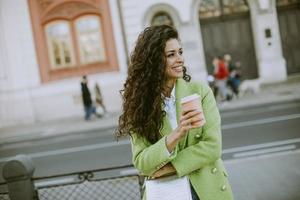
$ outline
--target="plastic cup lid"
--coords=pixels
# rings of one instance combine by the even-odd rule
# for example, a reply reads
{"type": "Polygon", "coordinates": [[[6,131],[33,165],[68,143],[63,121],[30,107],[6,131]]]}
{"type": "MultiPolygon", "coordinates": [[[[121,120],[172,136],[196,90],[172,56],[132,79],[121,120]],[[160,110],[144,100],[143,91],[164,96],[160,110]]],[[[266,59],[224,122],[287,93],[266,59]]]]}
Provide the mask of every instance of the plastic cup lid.
{"type": "Polygon", "coordinates": [[[196,99],[201,97],[197,94],[193,94],[182,98],[180,102],[181,104],[191,101],[195,99],[196,99]]]}

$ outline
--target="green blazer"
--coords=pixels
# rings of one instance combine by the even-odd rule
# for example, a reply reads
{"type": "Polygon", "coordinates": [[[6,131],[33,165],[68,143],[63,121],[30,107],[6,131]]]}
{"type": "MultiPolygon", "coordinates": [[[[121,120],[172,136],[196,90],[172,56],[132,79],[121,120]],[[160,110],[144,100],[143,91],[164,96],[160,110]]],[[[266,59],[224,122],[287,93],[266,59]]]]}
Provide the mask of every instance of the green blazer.
{"type": "Polygon", "coordinates": [[[164,118],[163,127],[160,133],[162,137],[154,145],[142,138],[133,133],[131,139],[133,159],[133,164],[143,175],[150,176],[157,170],[169,162],[171,162],[177,172],[178,177],[187,176],[195,190],[201,200],[233,200],[231,188],[227,178],[227,173],[221,159],[221,121],[219,112],[215,100],[214,96],[210,88],[205,84],[192,82],[188,83],[182,79],[178,79],[176,83],[176,88],[175,92],[176,100],[177,122],[181,114],[180,98],[196,93],[200,95],[202,99],[202,106],[206,121],[203,127],[190,130],[186,137],[180,140],[171,155],[167,155],[167,149],[165,141],[167,135],[173,131],[167,116],[164,118]]]}

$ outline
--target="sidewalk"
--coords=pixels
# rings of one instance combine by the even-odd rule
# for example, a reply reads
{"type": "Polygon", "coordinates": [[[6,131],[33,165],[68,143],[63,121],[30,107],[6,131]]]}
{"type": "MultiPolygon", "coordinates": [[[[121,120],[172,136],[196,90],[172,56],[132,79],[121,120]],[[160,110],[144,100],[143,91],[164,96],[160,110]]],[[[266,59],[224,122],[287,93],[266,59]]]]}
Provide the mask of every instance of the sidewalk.
{"type": "Polygon", "coordinates": [[[278,103],[283,102],[295,101],[300,100],[300,75],[297,76],[291,77],[290,76],[288,80],[287,81],[278,83],[268,84],[261,85],[261,90],[259,93],[255,94],[251,94],[247,93],[242,97],[238,99],[234,99],[230,102],[220,105],[219,108],[221,112],[224,111],[235,109],[244,108],[262,105],[278,103]]]}
{"type": "MultiPolygon", "coordinates": [[[[100,119],[94,119],[87,122],[82,118],[78,117],[37,123],[4,128],[0,128],[0,144],[10,143],[41,138],[53,137],[66,134],[73,134],[92,131],[93,130],[103,130],[112,129],[116,127],[118,120],[119,112],[115,113],[109,113],[104,117],[100,119]]],[[[242,97],[223,104],[219,106],[220,112],[243,108],[276,103],[294,101],[300,101],[300,76],[293,77],[290,77],[287,81],[279,83],[264,85],[261,86],[261,91],[256,94],[246,94],[242,97]]]]}

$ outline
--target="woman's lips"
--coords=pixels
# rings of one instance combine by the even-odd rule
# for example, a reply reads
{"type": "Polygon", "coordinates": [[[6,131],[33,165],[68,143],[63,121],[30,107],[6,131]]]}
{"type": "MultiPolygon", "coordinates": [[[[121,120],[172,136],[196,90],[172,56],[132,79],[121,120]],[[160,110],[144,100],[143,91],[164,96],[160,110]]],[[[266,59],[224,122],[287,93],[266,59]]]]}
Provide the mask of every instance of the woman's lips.
{"type": "Polygon", "coordinates": [[[177,67],[173,67],[172,69],[177,72],[182,72],[183,71],[183,67],[181,66],[175,66],[177,67]]]}

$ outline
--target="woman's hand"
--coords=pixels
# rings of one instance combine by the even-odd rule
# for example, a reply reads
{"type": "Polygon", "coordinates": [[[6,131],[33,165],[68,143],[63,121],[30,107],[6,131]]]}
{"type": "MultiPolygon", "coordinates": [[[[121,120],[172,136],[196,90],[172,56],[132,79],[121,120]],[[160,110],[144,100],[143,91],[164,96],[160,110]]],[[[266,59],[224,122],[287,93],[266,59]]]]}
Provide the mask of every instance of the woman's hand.
{"type": "Polygon", "coordinates": [[[180,122],[176,130],[177,130],[177,133],[180,138],[180,139],[186,135],[190,129],[197,128],[201,127],[198,125],[192,125],[194,124],[203,120],[204,120],[204,115],[203,117],[202,111],[196,110],[191,110],[189,111],[183,111],[181,116],[180,118],[180,122]]]}
{"type": "Polygon", "coordinates": [[[176,170],[175,169],[171,163],[169,163],[167,164],[155,172],[151,177],[151,179],[155,179],[160,177],[167,176],[171,175],[176,174],[176,170]]]}
{"type": "Polygon", "coordinates": [[[192,125],[195,123],[200,122],[203,120],[205,120],[203,115],[202,111],[198,110],[192,110],[188,111],[183,111],[181,116],[180,119],[178,127],[169,135],[167,137],[166,142],[167,150],[168,148],[169,152],[172,152],[178,142],[181,138],[185,137],[189,130],[194,128],[198,128],[201,126],[199,125],[192,125]]]}

